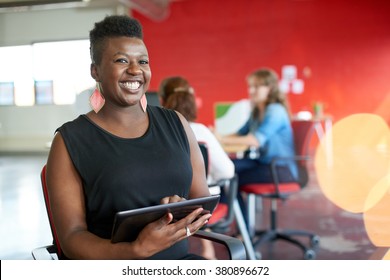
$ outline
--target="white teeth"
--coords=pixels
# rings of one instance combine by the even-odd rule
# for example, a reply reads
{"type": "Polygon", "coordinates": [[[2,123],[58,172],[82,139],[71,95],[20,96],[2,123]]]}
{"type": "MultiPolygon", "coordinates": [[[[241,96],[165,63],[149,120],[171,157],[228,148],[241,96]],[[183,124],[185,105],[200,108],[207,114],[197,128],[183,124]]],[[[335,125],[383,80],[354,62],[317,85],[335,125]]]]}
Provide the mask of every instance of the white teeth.
{"type": "Polygon", "coordinates": [[[126,82],[122,84],[127,88],[131,89],[132,90],[138,89],[140,86],[141,85],[140,82],[126,82]]]}

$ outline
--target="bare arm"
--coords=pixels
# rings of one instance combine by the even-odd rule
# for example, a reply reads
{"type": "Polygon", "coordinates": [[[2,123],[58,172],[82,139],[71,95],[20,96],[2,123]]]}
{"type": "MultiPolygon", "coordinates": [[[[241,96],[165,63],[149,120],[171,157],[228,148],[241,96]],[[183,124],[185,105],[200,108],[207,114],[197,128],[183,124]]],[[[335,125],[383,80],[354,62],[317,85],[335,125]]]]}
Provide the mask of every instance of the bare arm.
{"type": "Polygon", "coordinates": [[[261,145],[253,134],[250,133],[246,135],[241,135],[235,134],[223,136],[217,136],[217,138],[223,146],[224,145],[242,145],[249,146],[258,147],[261,145]]]}
{"type": "Polygon", "coordinates": [[[191,188],[190,193],[190,198],[194,198],[201,197],[210,196],[209,188],[208,188],[203,157],[200,150],[199,145],[193,132],[191,128],[185,118],[179,113],[178,114],[182,122],[186,132],[190,147],[191,155],[191,160],[193,171],[193,176],[191,188]]]}

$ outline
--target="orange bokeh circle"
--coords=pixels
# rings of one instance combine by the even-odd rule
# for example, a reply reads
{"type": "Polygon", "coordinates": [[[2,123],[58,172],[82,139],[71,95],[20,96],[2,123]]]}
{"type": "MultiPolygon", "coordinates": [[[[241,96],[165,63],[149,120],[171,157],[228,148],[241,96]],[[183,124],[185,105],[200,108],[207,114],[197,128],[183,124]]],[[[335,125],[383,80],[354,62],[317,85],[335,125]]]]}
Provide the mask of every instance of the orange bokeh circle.
{"type": "Polygon", "coordinates": [[[326,197],[335,204],[341,208],[350,212],[359,213],[366,211],[380,201],[386,191],[386,187],[382,183],[380,188],[375,188],[382,179],[390,173],[390,131],[387,124],[381,117],[371,114],[355,114],[341,120],[333,126],[331,135],[326,135],[320,142],[316,150],[315,159],[315,167],[318,180],[321,189],[326,197]],[[332,148],[329,152],[329,144],[331,144],[332,148]]]}

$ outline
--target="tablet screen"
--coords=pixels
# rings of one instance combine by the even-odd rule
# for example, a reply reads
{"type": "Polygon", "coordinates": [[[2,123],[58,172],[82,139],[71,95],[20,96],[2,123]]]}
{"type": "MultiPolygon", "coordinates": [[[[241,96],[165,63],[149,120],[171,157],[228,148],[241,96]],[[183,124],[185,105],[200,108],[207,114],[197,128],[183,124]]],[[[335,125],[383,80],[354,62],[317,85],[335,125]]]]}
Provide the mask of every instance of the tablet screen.
{"type": "Polygon", "coordinates": [[[213,196],[198,198],[172,203],[164,204],[125,211],[118,212],[115,216],[111,240],[112,243],[127,241],[132,241],[136,239],[140,231],[149,223],[161,218],[167,213],[172,213],[174,222],[183,218],[189,214],[194,210],[201,207],[204,209],[201,215],[213,212],[219,201],[220,195],[213,195],[213,196]]]}

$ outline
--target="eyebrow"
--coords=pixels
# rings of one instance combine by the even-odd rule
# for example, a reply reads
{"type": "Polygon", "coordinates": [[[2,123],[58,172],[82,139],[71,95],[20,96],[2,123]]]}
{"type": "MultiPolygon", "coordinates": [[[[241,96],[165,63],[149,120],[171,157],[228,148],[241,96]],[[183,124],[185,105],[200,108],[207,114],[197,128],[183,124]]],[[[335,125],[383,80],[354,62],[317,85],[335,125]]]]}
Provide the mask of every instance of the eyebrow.
{"type": "MultiPolygon", "coordinates": [[[[128,57],[129,57],[129,54],[122,52],[118,51],[120,52],[116,52],[114,55],[114,56],[121,55],[128,57]]],[[[136,57],[137,56],[143,56],[148,57],[148,54],[146,53],[137,53],[136,57]]]]}

